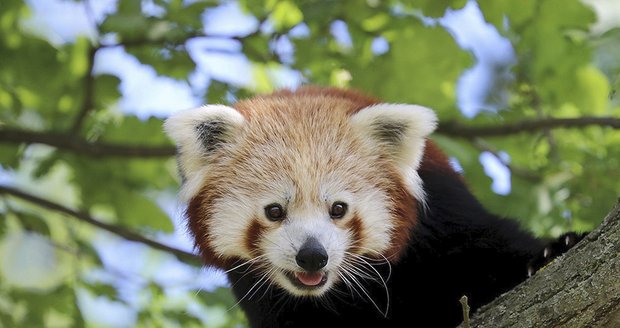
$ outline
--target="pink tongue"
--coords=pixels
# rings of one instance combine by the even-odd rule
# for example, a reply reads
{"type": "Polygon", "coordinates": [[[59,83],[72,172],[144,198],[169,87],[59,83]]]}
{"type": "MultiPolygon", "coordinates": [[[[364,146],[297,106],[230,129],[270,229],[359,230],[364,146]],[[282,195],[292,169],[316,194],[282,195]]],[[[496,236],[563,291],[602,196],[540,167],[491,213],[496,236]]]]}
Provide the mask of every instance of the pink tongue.
{"type": "Polygon", "coordinates": [[[297,272],[296,271],[295,276],[299,281],[305,285],[310,286],[314,286],[320,284],[324,276],[325,275],[321,272],[297,272]]]}

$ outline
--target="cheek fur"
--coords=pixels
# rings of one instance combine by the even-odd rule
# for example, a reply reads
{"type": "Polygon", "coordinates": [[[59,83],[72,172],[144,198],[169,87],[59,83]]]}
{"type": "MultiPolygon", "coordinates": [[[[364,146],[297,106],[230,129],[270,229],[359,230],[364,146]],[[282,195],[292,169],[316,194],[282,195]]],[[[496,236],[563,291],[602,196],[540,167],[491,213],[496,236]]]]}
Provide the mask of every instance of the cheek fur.
{"type": "Polygon", "coordinates": [[[199,251],[205,264],[227,270],[233,266],[241,260],[246,260],[255,256],[258,249],[257,242],[261,237],[265,228],[253,215],[247,214],[251,212],[249,208],[237,208],[233,211],[226,204],[233,202],[223,200],[223,192],[216,187],[205,187],[189,202],[186,212],[188,228],[194,239],[195,246],[199,251]]]}
{"type": "Polygon", "coordinates": [[[198,250],[205,264],[210,265],[224,269],[228,268],[233,261],[216,255],[217,254],[210,241],[210,234],[207,227],[212,214],[212,203],[215,193],[213,192],[204,191],[199,193],[191,199],[186,210],[187,223],[194,240],[194,245],[198,250]]]}

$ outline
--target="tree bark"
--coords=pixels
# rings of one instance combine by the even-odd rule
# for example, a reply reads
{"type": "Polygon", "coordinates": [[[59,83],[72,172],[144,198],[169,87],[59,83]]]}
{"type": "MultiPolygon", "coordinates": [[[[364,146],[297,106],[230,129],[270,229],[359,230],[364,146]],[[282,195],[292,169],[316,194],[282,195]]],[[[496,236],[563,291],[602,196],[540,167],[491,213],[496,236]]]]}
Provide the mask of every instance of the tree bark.
{"type": "Polygon", "coordinates": [[[478,310],[472,318],[470,327],[620,327],[620,199],[600,226],[567,252],[523,283],[478,310]]]}

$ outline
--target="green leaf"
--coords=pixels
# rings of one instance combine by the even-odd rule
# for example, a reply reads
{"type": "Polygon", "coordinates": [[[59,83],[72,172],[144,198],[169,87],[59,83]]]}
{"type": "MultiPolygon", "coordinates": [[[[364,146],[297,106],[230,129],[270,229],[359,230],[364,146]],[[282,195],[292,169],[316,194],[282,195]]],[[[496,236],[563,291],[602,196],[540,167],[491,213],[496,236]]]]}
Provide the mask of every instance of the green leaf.
{"type": "Polygon", "coordinates": [[[124,0],[119,2],[118,8],[118,12],[120,13],[137,15],[142,13],[142,1],[138,0],[124,0]]]}
{"type": "Polygon", "coordinates": [[[442,17],[445,13],[447,9],[451,9],[455,10],[464,7],[468,0],[452,0],[448,1],[444,0],[439,1],[435,0],[416,0],[414,1],[404,1],[405,4],[410,4],[414,8],[420,9],[425,16],[437,18],[442,17]]]}
{"type": "Polygon", "coordinates": [[[232,307],[236,302],[235,298],[230,289],[222,287],[218,287],[211,291],[197,294],[201,297],[204,304],[210,306],[214,306],[219,305],[228,306],[232,307]]]}
{"type": "Polygon", "coordinates": [[[212,7],[218,4],[216,1],[200,1],[198,2],[190,3],[185,6],[174,6],[170,5],[169,9],[166,14],[165,19],[169,21],[174,22],[182,26],[186,29],[194,29],[198,30],[202,28],[202,18],[201,16],[207,8],[212,7]]]}
{"type": "Polygon", "coordinates": [[[371,32],[376,32],[380,30],[388,25],[390,20],[391,20],[391,16],[386,13],[380,12],[373,16],[362,21],[361,24],[364,30],[371,32]]]}
{"type": "Polygon", "coordinates": [[[128,160],[120,158],[108,158],[96,160],[67,154],[63,159],[73,170],[72,182],[81,190],[82,200],[84,208],[90,208],[96,205],[103,205],[114,210],[119,223],[135,227],[172,231],[172,225],[168,217],[153,200],[143,195],[150,189],[162,190],[172,184],[176,184],[175,173],[169,168],[166,160],[128,160]]]}
{"type": "Polygon", "coordinates": [[[103,109],[108,108],[116,104],[120,98],[121,94],[119,89],[121,81],[118,77],[111,75],[107,74],[95,75],[94,85],[96,86],[97,91],[95,95],[95,108],[103,109]]]}
{"type": "Polygon", "coordinates": [[[113,143],[143,145],[155,145],[160,146],[172,143],[163,132],[163,122],[160,118],[151,117],[145,120],[142,120],[134,116],[124,116],[120,122],[111,122],[102,129],[105,129],[99,140],[103,142],[113,143]]]}
{"type": "Polygon", "coordinates": [[[128,53],[134,55],[142,63],[152,66],[159,75],[167,76],[179,80],[185,80],[188,76],[195,68],[195,63],[184,49],[179,50],[177,47],[171,47],[144,46],[128,49],[128,53]]]}
{"type": "Polygon", "coordinates": [[[390,32],[385,32],[385,36],[389,40],[391,48],[387,54],[376,58],[366,65],[357,66],[353,64],[349,69],[353,78],[352,85],[372,93],[388,101],[420,104],[440,110],[454,109],[456,84],[460,75],[466,66],[471,63],[471,57],[457,46],[453,38],[443,29],[439,27],[428,27],[418,23],[410,23],[390,32]],[[432,47],[427,46],[432,43],[432,47]]]}
{"type": "Polygon", "coordinates": [[[98,282],[90,284],[84,284],[80,286],[88,290],[99,297],[103,297],[107,298],[111,300],[117,300],[118,291],[112,286],[104,283],[98,282]]]}
{"type": "Polygon", "coordinates": [[[498,31],[502,32],[506,31],[504,27],[507,19],[511,28],[517,31],[524,27],[523,25],[530,21],[535,13],[537,5],[540,1],[536,0],[521,0],[516,2],[509,0],[478,0],[477,3],[487,22],[493,24],[498,31]]]}
{"type": "Polygon", "coordinates": [[[83,77],[87,73],[89,66],[88,60],[90,48],[90,42],[86,37],[81,37],[76,40],[75,44],[71,47],[69,55],[70,56],[69,63],[69,73],[74,76],[78,78],[83,77]]]}
{"type": "Polygon", "coordinates": [[[303,19],[303,14],[299,8],[291,1],[280,1],[276,3],[276,4],[270,17],[273,23],[276,30],[279,31],[291,28],[296,25],[300,23],[303,19]]]}
{"type": "MultiPolygon", "coordinates": [[[[134,13],[132,10],[131,13],[124,13],[120,10],[118,14],[107,16],[101,25],[102,31],[106,33],[117,33],[122,42],[126,42],[146,40],[148,31],[151,24],[148,17],[143,16],[141,12],[134,13]]],[[[120,2],[124,4],[124,1],[120,2]]]]}
{"type": "Polygon", "coordinates": [[[570,101],[584,112],[588,112],[594,114],[604,114],[609,107],[609,100],[610,90],[608,81],[601,71],[593,66],[589,65],[576,69],[575,76],[574,91],[569,98],[568,96],[566,101],[570,101]]]}
{"type": "Polygon", "coordinates": [[[138,193],[132,192],[121,193],[116,194],[114,201],[118,215],[122,223],[129,226],[139,228],[149,228],[155,231],[174,232],[174,227],[168,215],[157,205],[153,199],[150,199],[138,193]]]}
{"type": "Polygon", "coordinates": [[[37,233],[41,235],[49,237],[50,233],[50,230],[47,224],[47,222],[40,217],[29,213],[20,212],[16,214],[24,230],[37,233]]]}
{"type": "Polygon", "coordinates": [[[593,43],[595,47],[595,51],[593,60],[595,65],[603,72],[609,81],[610,85],[610,92],[609,99],[613,106],[620,106],[620,61],[616,60],[620,57],[620,27],[616,27],[607,31],[595,39],[593,43]]]}
{"type": "Polygon", "coordinates": [[[23,147],[18,145],[8,144],[4,144],[0,143],[0,162],[3,169],[17,169],[22,160],[23,152],[23,147]]]}
{"type": "Polygon", "coordinates": [[[242,49],[248,58],[249,59],[258,62],[264,62],[266,58],[271,58],[271,50],[269,44],[269,38],[266,36],[258,34],[253,34],[243,39],[242,44],[242,49]]]}
{"type": "Polygon", "coordinates": [[[91,265],[95,267],[102,267],[103,263],[100,258],[99,254],[91,243],[91,240],[83,240],[79,238],[75,240],[76,246],[79,250],[81,264],[88,268],[88,265],[91,265]]]}
{"type": "Polygon", "coordinates": [[[77,305],[75,295],[71,286],[64,285],[46,294],[35,293],[27,291],[14,289],[10,291],[9,295],[15,303],[23,302],[28,305],[30,311],[20,321],[18,327],[46,327],[48,323],[48,312],[52,310],[65,315],[68,320],[76,327],[83,326],[83,320],[77,305]]]}

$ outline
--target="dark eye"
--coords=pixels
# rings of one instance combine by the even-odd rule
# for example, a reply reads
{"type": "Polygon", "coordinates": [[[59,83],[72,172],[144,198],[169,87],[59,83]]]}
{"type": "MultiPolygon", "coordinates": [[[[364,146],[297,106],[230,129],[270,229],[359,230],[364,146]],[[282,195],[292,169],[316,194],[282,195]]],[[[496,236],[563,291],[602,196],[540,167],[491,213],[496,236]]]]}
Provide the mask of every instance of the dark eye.
{"type": "Polygon", "coordinates": [[[270,204],[265,207],[265,214],[268,219],[272,221],[279,221],[283,219],[285,214],[283,209],[281,205],[279,204],[270,204]]]}
{"type": "Polygon", "coordinates": [[[340,202],[334,202],[330,210],[330,217],[333,219],[337,219],[341,218],[346,214],[347,210],[348,207],[346,203],[340,202]]]}

